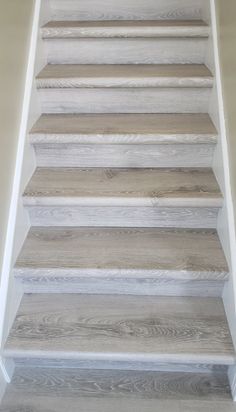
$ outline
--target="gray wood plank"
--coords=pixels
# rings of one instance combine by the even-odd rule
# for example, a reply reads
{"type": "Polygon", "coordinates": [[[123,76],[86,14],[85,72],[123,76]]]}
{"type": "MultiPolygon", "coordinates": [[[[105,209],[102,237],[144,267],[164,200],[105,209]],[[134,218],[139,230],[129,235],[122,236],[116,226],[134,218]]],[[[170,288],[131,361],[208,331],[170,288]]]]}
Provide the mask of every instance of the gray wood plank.
{"type": "Polygon", "coordinates": [[[74,279],[78,276],[121,277],[132,277],[136,278],[151,277],[166,279],[188,280],[192,279],[199,280],[226,280],[228,276],[228,267],[217,234],[215,230],[186,229],[104,228],[45,228],[31,228],[16,264],[15,271],[36,276],[61,277],[70,276],[74,279]]]}
{"type": "Polygon", "coordinates": [[[201,4],[195,0],[159,0],[158,2],[155,0],[146,0],[145,2],[138,0],[121,0],[118,2],[115,0],[103,0],[98,3],[97,0],[89,0],[89,4],[87,0],[50,0],[50,4],[52,11],[53,20],[118,20],[122,19],[139,20],[162,19],[171,19],[175,20],[184,19],[198,19],[202,17],[201,12],[201,4]]]}
{"type": "Polygon", "coordinates": [[[176,144],[149,144],[119,144],[90,144],[64,143],[63,138],[61,143],[47,143],[34,145],[38,167],[61,167],[66,168],[77,167],[89,168],[93,167],[102,168],[161,168],[159,167],[168,168],[191,168],[195,167],[199,168],[212,167],[213,157],[215,149],[215,144],[176,144]]]}
{"type": "Polygon", "coordinates": [[[4,355],[8,357],[48,358],[102,360],[124,361],[135,360],[139,361],[196,363],[231,364],[235,362],[235,355],[232,341],[228,327],[222,300],[215,298],[187,298],[104,295],[71,295],[66,294],[52,295],[37,294],[24,296],[17,314],[16,318],[5,346],[4,355]]]}
{"type": "Polygon", "coordinates": [[[176,372],[189,373],[204,374],[219,373],[224,375],[228,373],[229,366],[227,365],[218,364],[178,363],[159,362],[157,363],[150,361],[151,362],[127,361],[114,361],[112,360],[104,364],[105,361],[84,359],[77,359],[45,358],[27,358],[22,357],[14,359],[15,365],[18,368],[47,368],[58,369],[58,368],[90,370],[101,370],[112,371],[116,370],[127,371],[138,371],[145,372],[143,371],[162,372],[176,372]]]}
{"type": "Polygon", "coordinates": [[[32,144],[51,143],[69,143],[92,144],[214,144],[217,140],[217,132],[209,116],[205,114],[120,114],[86,114],[82,115],[78,114],[51,114],[47,115],[42,115],[35,124],[30,133],[30,139],[32,144]]]}
{"type": "Polygon", "coordinates": [[[211,92],[211,88],[184,88],[180,87],[172,88],[122,88],[116,87],[106,88],[80,88],[62,89],[58,88],[52,89],[39,89],[38,92],[42,107],[42,113],[136,113],[208,113],[211,92]]]}
{"type": "Polygon", "coordinates": [[[75,168],[38,168],[31,179],[24,193],[24,204],[29,205],[58,205],[60,204],[70,206],[76,205],[109,206],[151,206],[204,207],[222,207],[222,196],[217,182],[211,169],[167,169],[169,168],[143,169],[119,169],[89,168],[85,169],[75,168]]]}
{"type": "Polygon", "coordinates": [[[55,65],[49,64],[37,75],[37,88],[69,88],[92,87],[213,87],[213,76],[209,69],[204,65],[148,65],[69,65],[55,65]]]}
{"type": "Polygon", "coordinates": [[[109,227],[161,227],[180,228],[216,228],[219,208],[213,207],[170,207],[150,206],[148,207],[136,206],[71,206],[63,204],[51,205],[42,204],[41,198],[41,205],[26,205],[32,226],[104,226],[109,227]]]}
{"type": "Polygon", "coordinates": [[[142,412],[155,412],[159,411],[172,412],[235,412],[236,408],[235,404],[232,400],[218,401],[213,401],[191,400],[186,401],[168,400],[164,400],[122,399],[118,398],[114,399],[80,398],[76,399],[69,396],[63,398],[48,396],[38,396],[29,392],[22,395],[11,394],[11,387],[0,409],[1,412],[64,412],[68,410],[71,412],[99,412],[123,412],[131,411],[142,412]]]}
{"type": "Polygon", "coordinates": [[[65,38],[88,37],[209,37],[209,27],[202,20],[180,20],[176,21],[172,20],[156,20],[142,21],[132,20],[128,21],[122,20],[113,21],[109,20],[107,21],[102,20],[98,21],[52,21],[43,26],[41,32],[44,39],[51,38],[65,38]]]}
{"type": "Polygon", "coordinates": [[[11,384],[7,392],[5,402],[16,399],[30,398],[36,400],[37,398],[46,397],[53,399],[58,398],[62,400],[65,398],[76,399],[78,403],[80,398],[95,399],[103,399],[107,401],[110,399],[123,399],[174,400],[198,400],[231,401],[230,390],[226,373],[195,373],[171,372],[173,373],[161,372],[118,371],[86,370],[65,369],[35,368],[17,368],[11,384]]]}
{"type": "Polygon", "coordinates": [[[203,38],[160,38],[158,39],[152,38],[81,38],[79,39],[51,39],[45,40],[48,57],[48,63],[59,64],[185,64],[200,64],[204,63],[207,50],[207,39],[203,38]]]}

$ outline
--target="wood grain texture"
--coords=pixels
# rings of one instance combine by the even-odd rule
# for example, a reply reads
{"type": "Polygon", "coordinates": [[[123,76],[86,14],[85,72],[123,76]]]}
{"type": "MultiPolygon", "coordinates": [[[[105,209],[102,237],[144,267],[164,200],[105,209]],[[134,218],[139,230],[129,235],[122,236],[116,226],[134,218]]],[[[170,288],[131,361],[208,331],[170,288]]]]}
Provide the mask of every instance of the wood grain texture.
{"type": "Polygon", "coordinates": [[[52,21],[43,26],[41,30],[43,39],[52,38],[101,37],[165,37],[209,37],[209,27],[202,20],[180,20],[176,21],[172,20],[161,20],[141,21],[134,20],[126,21],[122,20],[112,21],[98,21],[52,21]]]}
{"type": "Polygon", "coordinates": [[[131,360],[156,362],[160,361],[178,363],[208,363],[229,365],[235,362],[234,350],[224,311],[222,300],[215,298],[187,298],[107,295],[98,295],[39,294],[24,296],[17,314],[16,318],[5,346],[4,355],[8,357],[47,358],[76,359],[105,360],[122,361],[131,360]]]}
{"type": "Polygon", "coordinates": [[[43,113],[137,113],[208,113],[211,92],[210,88],[121,88],[112,88],[101,88],[43,89],[38,90],[39,99],[40,99],[43,113]]]}
{"type": "Polygon", "coordinates": [[[39,397],[43,396],[55,398],[58,396],[61,399],[69,397],[75,399],[79,402],[79,398],[114,399],[154,399],[192,400],[196,399],[207,400],[231,400],[227,374],[218,373],[204,374],[199,373],[195,374],[179,372],[172,373],[158,372],[118,371],[101,371],[62,369],[57,370],[48,368],[37,369],[29,368],[17,368],[11,386],[8,391],[15,397],[29,394],[33,397],[39,397]]]}
{"type": "Polygon", "coordinates": [[[215,144],[217,141],[217,132],[209,116],[205,114],[137,114],[139,115],[131,114],[86,114],[82,115],[76,114],[53,114],[41,116],[30,131],[30,140],[32,144],[51,143],[69,143],[92,144],[215,144]]]}
{"type": "Polygon", "coordinates": [[[65,143],[61,143],[52,144],[48,143],[34,145],[38,167],[71,167],[81,167],[89,168],[93,167],[120,168],[147,168],[167,167],[176,168],[180,167],[190,168],[194,167],[203,168],[211,168],[215,149],[215,145],[199,144],[159,144],[155,145],[129,144],[122,145],[114,144],[89,144],[65,143]]]}
{"type": "Polygon", "coordinates": [[[25,392],[21,395],[17,393],[17,396],[11,392],[11,386],[0,408],[0,412],[64,412],[69,409],[70,412],[95,412],[110,412],[111,410],[115,412],[125,412],[129,411],[144,412],[155,412],[159,411],[172,412],[235,412],[236,408],[235,403],[231,400],[220,401],[209,400],[211,401],[193,400],[184,401],[170,400],[166,400],[122,399],[118,398],[114,399],[80,398],[71,398],[69,394],[68,397],[61,398],[57,396],[38,396],[29,392],[25,392]]]}
{"type": "MultiPolygon", "coordinates": [[[[196,280],[192,279],[188,280],[161,278],[143,275],[143,277],[127,276],[117,278],[109,275],[99,276],[83,276],[72,274],[71,276],[71,271],[64,271],[64,275],[55,268],[54,274],[48,274],[48,270],[34,271],[26,269],[17,269],[15,272],[16,279],[22,286],[25,293],[65,293],[74,294],[79,293],[129,295],[163,296],[210,297],[221,297],[225,283],[224,281],[212,280],[196,280]]],[[[131,363],[133,369],[137,367],[136,361],[131,363]]],[[[99,368],[102,366],[99,363],[99,368]]]]}
{"type": "Polygon", "coordinates": [[[78,226],[97,226],[120,227],[142,227],[199,228],[216,228],[219,208],[213,207],[165,207],[155,206],[151,207],[133,206],[72,206],[58,203],[57,205],[26,205],[32,226],[65,226],[69,227],[78,226]]]}
{"type": "Polygon", "coordinates": [[[157,277],[161,279],[204,280],[224,280],[228,278],[228,268],[216,231],[208,229],[204,230],[179,229],[111,228],[49,228],[31,228],[15,267],[15,272],[20,270],[22,273],[37,276],[70,276],[74,277],[79,276],[118,277],[157,277]]]}
{"type": "Polygon", "coordinates": [[[203,38],[161,38],[157,39],[153,38],[97,38],[81,38],[79,39],[51,39],[45,40],[45,44],[48,55],[48,63],[59,64],[185,64],[200,64],[204,63],[207,49],[207,40],[203,38]]]}
{"type": "Polygon", "coordinates": [[[192,19],[201,19],[201,4],[195,0],[159,0],[158,2],[155,0],[146,0],[145,3],[141,0],[121,0],[118,2],[115,0],[103,0],[98,3],[97,0],[90,0],[89,2],[86,0],[50,0],[50,4],[52,11],[53,20],[123,20],[138,20],[163,19],[167,20],[192,19]]]}
{"type": "Polygon", "coordinates": [[[49,64],[37,75],[37,88],[70,88],[93,87],[213,87],[213,76],[209,69],[204,65],[121,65],[62,65],[64,64],[56,65],[49,64]]]}
{"type": "Polygon", "coordinates": [[[28,205],[57,205],[61,204],[70,206],[74,205],[131,206],[188,206],[195,207],[199,206],[212,207],[222,207],[222,196],[216,179],[211,169],[187,169],[161,168],[151,169],[141,168],[119,169],[89,168],[85,169],[75,168],[37,168],[24,193],[24,203],[28,205]]]}
{"type": "Polygon", "coordinates": [[[23,357],[14,359],[15,364],[17,368],[53,368],[60,369],[64,368],[88,370],[101,370],[112,371],[117,370],[126,371],[171,372],[193,373],[200,374],[209,374],[214,373],[227,374],[229,369],[228,365],[209,364],[185,363],[152,362],[124,361],[126,362],[118,361],[108,361],[105,365],[103,361],[96,360],[76,359],[66,359],[66,360],[58,358],[47,359],[37,358],[26,358],[23,357]]]}

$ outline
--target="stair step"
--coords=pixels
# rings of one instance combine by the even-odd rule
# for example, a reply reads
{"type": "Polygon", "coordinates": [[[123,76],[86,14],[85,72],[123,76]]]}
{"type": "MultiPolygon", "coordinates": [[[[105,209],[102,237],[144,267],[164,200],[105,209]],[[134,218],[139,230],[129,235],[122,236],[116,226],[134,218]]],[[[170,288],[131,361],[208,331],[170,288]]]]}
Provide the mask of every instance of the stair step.
{"type": "Polygon", "coordinates": [[[24,194],[24,204],[28,208],[32,226],[118,226],[167,227],[201,227],[216,228],[218,211],[222,204],[222,197],[217,183],[211,170],[205,169],[114,169],[107,169],[93,168],[89,169],[69,168],[38,168],[33,176],[24,194]]]}
{"type": "Polygon", "coordinates": [[[210,144],[214,145],[217,141],[217,131],[208,114],[101,114],[47,114],[41,116],[33,127],[30,133],[30,140],[32,144],[70,144],[74,143],[85,144],[152,144],[150,145],[159,144],[210,144]]]}
{"type": "Polygon", "coordinates": [[[146,20],[155,19],[163,20],[170,19],[174,20],[185,19],[201,19],[202,15],[201,5],[195,0],[157,0],[145,0],[145,2],[134,0],[119,0],[119,3],[115,0],[103,0],[99,2],[96,0],[70,0],[68,4],[68,0],[51,0],[50,3],[53,20],[128,20],[146,20]]]}
{"type": "Polygon", "coordinates": [[[96,37],[160,37],[209,37],[209,28],[206,23],[200,20],[157,20],[145,21],[132,20],[124,21],[126,20],[110,21],[101,20],[99,21],[52,21],[43,26],[41,31],[44,39],[67,38],[96,37]]]}
{"type": "Polygon", "coordinates": [[[48,65],[38,76],[38,93],[41,100],[43,113],[159,113],[208,113],[210,98],[213,82],[213,77],[209,70],[203,65],[183,65],[83,65],[48,65]],[[83,77],[90,74],[91,78],[83,77]]]}
{"type": "Polygon", "coordinates": [[[217,132],[208,115],[158,114],[102,114],[96,115],[53,114],[41,116],[30,133],[30,140],[36,150],[37,165],[41,167],[129,167],[211,167],[217,138],[217,132]]]}
{"type": "Polygon", "coordinates": [[[49,64],[41,71],[37,77],[37,88],[60,88],[109,87],[212,87],[213,83],[213,77],[209,69],[203,65],[140,65],[62,65],[64,64],[57,65],[49,64]]]}
{"type": "Polygon", "coordinates": [[[15,267],[14,274],[23,284],[26,292],[36,292],[101,293],[145,294],[154,295],[187,295],[218,296],[222,291],[223,284],[228,278],[228,268],[216,231],[207,229],[181,229],[145,228],[73,227],[32,227],[28,235],[15,267]]]}
{"type": "Polygon", "coordinates": [[[171,364],[178,363],[199,364],[232,365],[235,360],[234,348],[228,327],[222,300],[217,298],[188,298],[133,296],[103,295],[34,294],[24,295],[4,350],[5,357],[31,359],[59,359],[66,368],[67,360],[86,360],[94,368],[93,361],[103,361],[103,369],[109,363],[115,370],[115,364],[126,363],[129,369],[136,362],[152,362],[157,365],[162,362],[171,364]]]}
{"type": "Polygon", "coordinates": [[[146,206],[195,207],[199,206],[214,207],[218,208],[222,206],[222,197],[220,190],[213,173],[211,169],[168,169],[164,168],[158,169],[114,169],[92,168],[88,169],[70,168],[41,168],[37,169],[24,193],[24,203],[27,205],[57,205],[61,203],[67,205],[81,205],[85,206],[89,205],[118,206],[146,206]]]}
{"type": "Polygon", "coordinates": [[[195,374],[177,372],[173,373],[159,372],[111,371],[102,371],[80,370],[61,368],[56,370],[49,368],[16,368],[12,383],[7,392],[0,411],[5,412],[22,411],[40,412],[46,411],[55,412],[68,410],[72,412],[93,412],[128,411],[153,412],[157,410],[171,412],[176,411],[178,401],[193,402],[200,401],[201,406],[208,401],[213,402],[212,408],[220,402],[222,409],[213,409],[222,412],[231,411],[232,402],[229,385],[226,373],[199,373],[195,374]],[[230,409],[223,409],[227,404],[230,409]]]}

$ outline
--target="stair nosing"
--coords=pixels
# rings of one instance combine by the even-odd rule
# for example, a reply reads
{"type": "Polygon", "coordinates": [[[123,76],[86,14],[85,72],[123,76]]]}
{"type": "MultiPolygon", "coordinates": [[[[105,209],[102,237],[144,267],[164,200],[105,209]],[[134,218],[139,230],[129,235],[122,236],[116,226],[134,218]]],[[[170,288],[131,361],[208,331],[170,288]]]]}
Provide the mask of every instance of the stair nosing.
{"type": "Polygon", "coordinates": [[[32,266],[24,265],[16,262],[16,264],[13,270],[14,276],[19,279],[24,279],[28,277],[36,279],[41,277],[43,272],[45,278],[53,280],[56,271],[56,277],[59,281],[67,276],[69,282],[70,278],[77,279],[84,278],[89,279],[89,277],[100,279],[104,278],[105,279],[112,277],[112,279],[134,279],[155,278],[160,281],[167,278],[176,282],[187,281],[207,281],[213,281],[226,282],[229,278],[229,270],[222,271],[200,270],[194,270],[154,269],[112,269],[100,268],[102,269],[86,268],[56,267],[45,267],[43,264],[40,268],[32,266]]]}
{"type": "Polygon", "coordinates": [[[171,134],[161,134],[155,133],[143,134],[127,133],[129,134],[121,133],[100,133],[96,134],[88,133],[45,133],[30,131],[30,141],[32,145],[55,144],[66,144],[71,143],[83,145],[90,144],[105,145],[107,144],[118,145],[122,144],[127,145],[135,144],[144,145],[176,145],[180,144],[187,145],[194,145],[198,144],[213,145],[217,144],[218,137],[217,133],[207,134],[199,134],[195,133],[189,134],[181,134],[177,135],[173,133],[171,134]],[[196,135],[198,139],[193,139],[196,135]]]}
{"type": "Polygon", "coordinates": [[[74,360],[83,360],[112,361],[123,362],[128,361],[144,362],[166,362],[175,364],[178,363],[195,364],[222,365],[226,365],[230,366],[235,364],[236,358],[234,351],[227,355],[211,355],[206,353],[197,355],[189,354],[188,355],[182,354],[154,353],[156,354],[129,353],[129,352],[120,354],[112,352],[111,353],[107,352],[103,354],[94,352],[57,351],[41,350],[21,350],[4,348],[3,353],[6,358],[25,358],[29,359],[33,358],[52,359],[74,360]]]}
{"type": "Polygon", "coordinates": [[[126,198],[121,196],[119,197],[102,197],[96,196],[92,197],[86,196],[82,197],[76,196],[73,197],[69,196],[46,196],[28,195],[24,194],[23,201],[25,206],[39,206],[43,205],[54,206],[62,206],[66,205],[75,206],[123,206],[132,207],[130,206],[145,207],[185,207],[200,208],[204,207],[209,208],[221,208],[223,205],[223,199],[221,195],[212,198],[208,197],[204,198],[193,197],[189,198],[177,198],[173,199],[169,198],[160,198],[146,197],[138,198],[140,197],[126,198]]]}

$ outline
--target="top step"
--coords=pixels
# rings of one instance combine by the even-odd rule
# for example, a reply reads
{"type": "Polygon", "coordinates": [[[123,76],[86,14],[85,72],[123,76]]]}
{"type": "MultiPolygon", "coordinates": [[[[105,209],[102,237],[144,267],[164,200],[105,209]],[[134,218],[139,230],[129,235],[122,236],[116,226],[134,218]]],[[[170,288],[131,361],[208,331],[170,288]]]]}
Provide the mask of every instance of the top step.
{"type": "Polygon", "coordinates": [[[209,28],[206,23],[200,20],[179,20],[175,21],[171,20],[155,21],[156,20],[146,21],[138,21],[134,20],[130,21],[121,20],[113,21],[105,21],[102,20],[98,21],[52,21],[46,24],[42,29],[42,36],[44,39],[61,38],[79,38],[83,37],[98,38],[122,37],[126,38],[131,37],[209,37],[209,28]]]}
{"type": "Polygon", "coordinates": [[[50,0],[51,15],[53,20],[152,20],[168,20],[191,19],[199,19],[203,17],[202,8],[202,1],[198,0],[140,0],[99,0],[101,1],[93,0],[50,0]]]}

